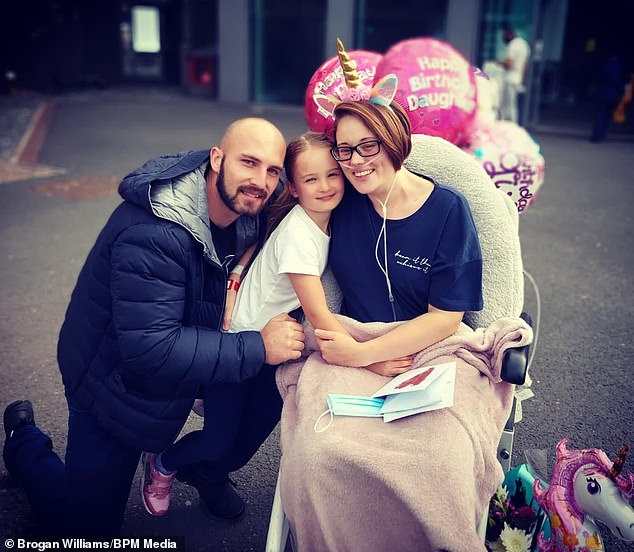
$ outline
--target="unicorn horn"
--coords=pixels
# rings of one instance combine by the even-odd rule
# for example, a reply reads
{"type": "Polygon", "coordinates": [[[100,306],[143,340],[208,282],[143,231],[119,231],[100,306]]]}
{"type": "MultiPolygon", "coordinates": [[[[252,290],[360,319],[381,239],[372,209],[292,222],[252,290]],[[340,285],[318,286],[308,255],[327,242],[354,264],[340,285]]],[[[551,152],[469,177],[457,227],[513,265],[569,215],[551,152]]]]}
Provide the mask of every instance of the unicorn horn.
{"type": "Polygon", "coordinates": [[[620,449],[614,462],[607,476],[614,481],[620,474],[623,468],[627,454],[629,450],[628,445],[623,445],[620,449]]]}
{"type": "Polygon", "coordinates": [[[341,67],[342,67],[346,84],[349,89],[358,87],[361,83],[361,80],[356,69],[356,65],[355,61],[351,59],[345,49],[342,41],[337,37],[337,43],[338,55],[341,67]]]}

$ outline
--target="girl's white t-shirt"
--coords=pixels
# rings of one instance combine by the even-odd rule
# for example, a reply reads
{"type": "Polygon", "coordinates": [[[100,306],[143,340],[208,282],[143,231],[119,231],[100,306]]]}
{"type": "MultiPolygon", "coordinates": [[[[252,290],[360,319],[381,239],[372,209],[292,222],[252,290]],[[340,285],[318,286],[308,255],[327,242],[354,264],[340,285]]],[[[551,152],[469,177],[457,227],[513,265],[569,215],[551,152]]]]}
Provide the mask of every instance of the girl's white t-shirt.
{"type": "Polygon", "coordinates": [[[235,332],[251,330],[260,331],[270,319],[279,314],[291,312],[299,307],[300,303],[287,275],[289,273],[321,276],[325,269],[327,262],[330,237],[324,233],[306,213],[300,205],[296,205],[285,217],[267,240],[251,265],[239,288],[233,314],[230,332],[235,332]]]}

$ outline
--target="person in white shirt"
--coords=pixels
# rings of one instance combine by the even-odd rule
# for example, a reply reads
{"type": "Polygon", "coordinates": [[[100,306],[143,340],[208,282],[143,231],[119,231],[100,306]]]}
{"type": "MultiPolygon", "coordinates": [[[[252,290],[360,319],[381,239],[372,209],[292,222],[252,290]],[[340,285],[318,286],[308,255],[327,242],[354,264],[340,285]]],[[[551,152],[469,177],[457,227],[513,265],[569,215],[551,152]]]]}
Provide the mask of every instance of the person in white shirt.
{"type": "Polygon", "coordinates": [[[515,31],[507,23],[503,27],[503,39],[506,45],[505,59],[499,63],[505,68],[505,73],[502,88],[500,107],[500,119],[518,123],[518,94],[524,91],[524,78],[531,51],[529,44],[525,39],[517,35],[515,31]]]}
{"type": "MultiPolygon", "coordinates": [[[[342,328],[327,307],[320,278],[326,266],[330,241],[329,224],[331,212],[340,203],[344,190],[344,177],[339,167],[330,154],[332,143],[326,135],[307,131],[288,145],[285,163],[287,187],[269,210],[269,227],[267,239],[245,275],[234,269],[228,280],[228,295],[223,324],[223,329],[233,332],[256,330],[263,325],[267,312],[288,313],[302,306],[311,323],[324,324],[338,329],[342,328]],[[234,308],[232,297],[236,297],[234,308]]],[[[237,266],[247,265],[253,252],[251,247],[237,266]]]]}

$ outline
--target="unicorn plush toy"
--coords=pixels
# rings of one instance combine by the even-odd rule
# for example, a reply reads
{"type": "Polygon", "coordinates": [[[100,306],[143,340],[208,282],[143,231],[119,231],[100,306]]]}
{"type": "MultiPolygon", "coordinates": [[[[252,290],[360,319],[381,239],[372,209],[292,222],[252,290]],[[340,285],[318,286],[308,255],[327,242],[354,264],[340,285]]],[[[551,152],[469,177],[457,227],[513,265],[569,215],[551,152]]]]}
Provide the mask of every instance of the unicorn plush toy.
{"type": "Polygon", "coordinates": [[[562,439],[556,446],[557,459],[549,487],[544,490],[540,485],[540,480],[536,479],[533,485],[534,497],[551,521],[551,537],[546,541],[543,531],[538,538],[538,551],[543,552],[591,552],[604,550],[603,543],[595,519],[600,521],[609,527],[613,534],[626,541],[634,541],[634,509],[629,502],[634,496],[634,474],[628,471],[625,475],[621,475],[628,447],[622,447],[615,461],[611,462],[607,455],[599,449],[567,450],[568,439],[562,439]]]}

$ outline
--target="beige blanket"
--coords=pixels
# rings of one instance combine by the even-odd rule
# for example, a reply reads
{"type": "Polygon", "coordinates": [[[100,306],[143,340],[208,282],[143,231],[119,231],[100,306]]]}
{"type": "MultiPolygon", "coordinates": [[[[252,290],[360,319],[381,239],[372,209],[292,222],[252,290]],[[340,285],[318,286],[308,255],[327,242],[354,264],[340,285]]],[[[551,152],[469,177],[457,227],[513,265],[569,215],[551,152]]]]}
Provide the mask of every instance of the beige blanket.
{"type": "MultiPolygon", "coordinates": [[[[284,399],[281,429],[282,456],[280,478],[282,500],[298,551],[360,551],[364,552],[446,550],[453,552],[476,552],[485,548],[476,534],[476,526],[491,496],[504,477],[496,456],[497,445],[512,404],[513,386],[500,381],[501,358],[507,348],[531,343],[531,328],[518,318],[507,318],[475,331],[463,325],[457,333],[418,354],[415,366],[457,360],[457,372],[454,406],[385,423],[379,418],[334,417],[332,425],[321,434],[314,431],[315,420],[327,408],[326,397],[329,392],[369,396],[389,380],[364,369],[347,368],[326,364],[317,351],[304,362],[283,366],[277,371],[278,386],[284,399]]],[[[362,324],[341,316],[348,330],[361,341],[383,333],[394,325],[381,323],[362,324]]],[[[314,337],[307,336],[307,344],[315,350],[314,337]]]]}

